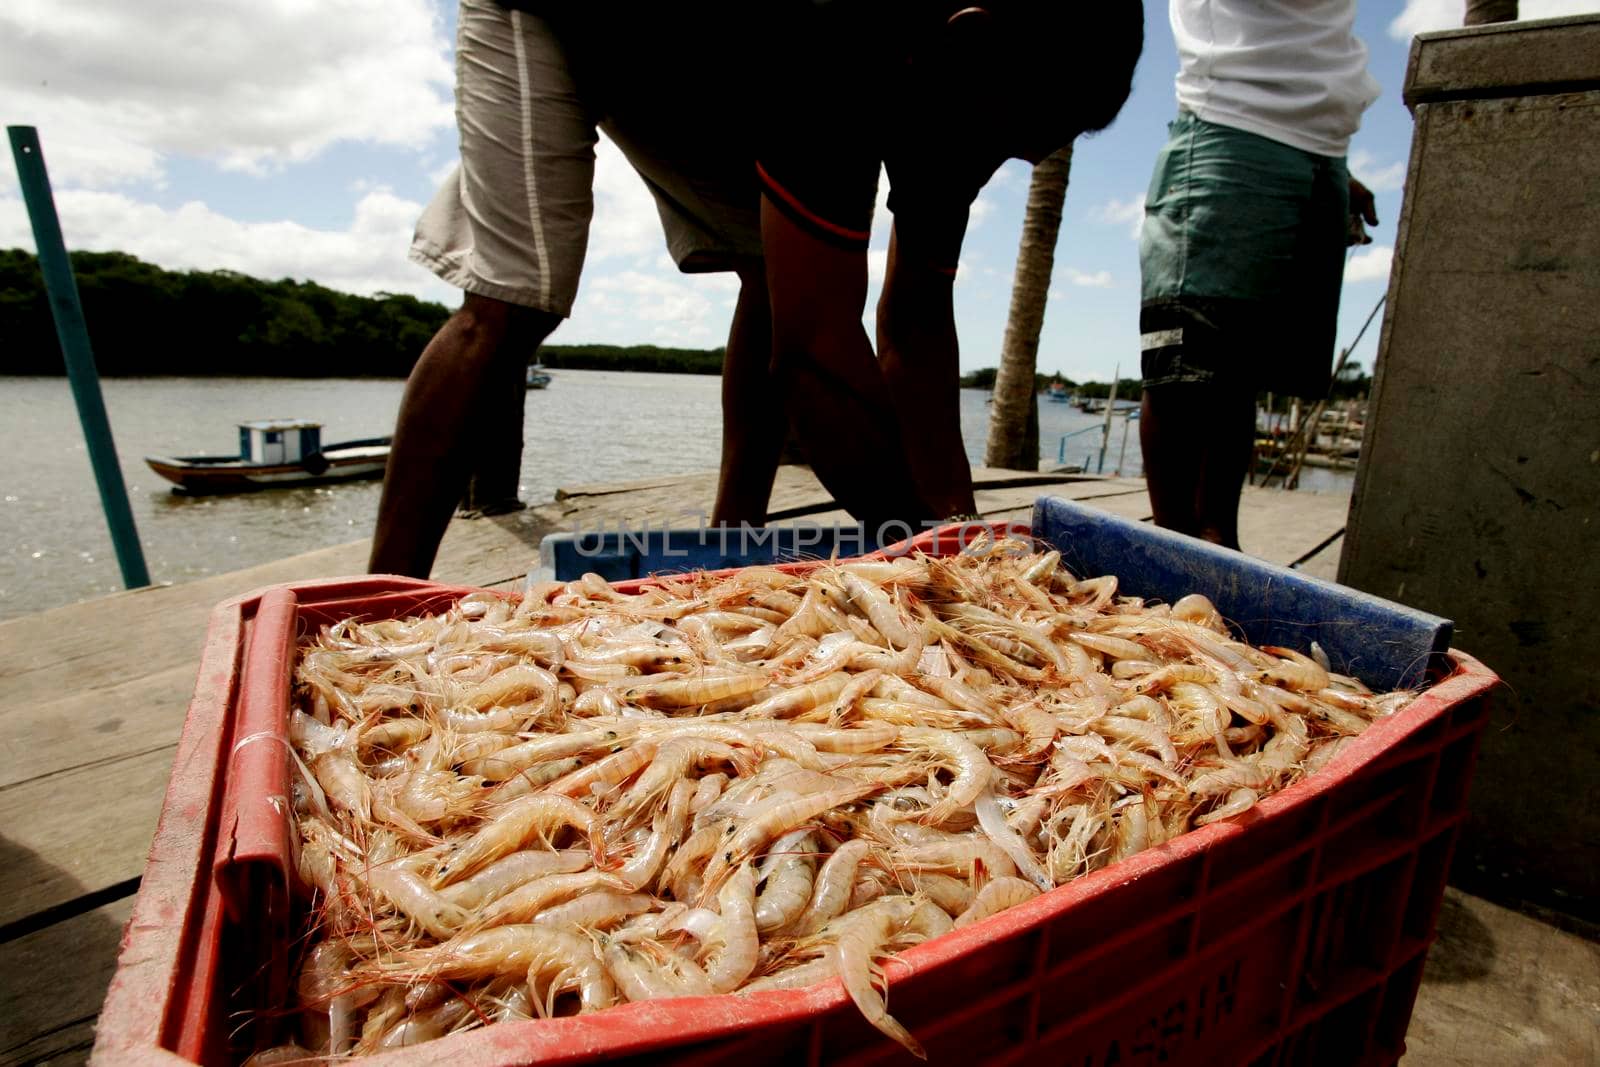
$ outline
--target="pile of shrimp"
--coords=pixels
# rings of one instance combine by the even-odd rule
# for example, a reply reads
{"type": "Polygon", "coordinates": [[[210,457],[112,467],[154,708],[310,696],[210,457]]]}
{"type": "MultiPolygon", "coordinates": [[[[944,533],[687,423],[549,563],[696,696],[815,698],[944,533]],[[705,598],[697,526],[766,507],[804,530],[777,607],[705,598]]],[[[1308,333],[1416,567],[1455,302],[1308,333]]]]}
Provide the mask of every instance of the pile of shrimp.
{"type": "Polygon", "coordinates": [[[1375,694],[1312,653],[1242,644],[1201,595],[1166,604],[1119,596],[1115,577],[1075,578],[1055,553],[994,540],[966,556],[823,564],[801,576],[767,568],[668,579],[630,596],[593,577],[532,587],[520,601],[473,593],[442,615],[328,626],[299,655],[290,716],[298,872],[312,903],[290,1017],[293,1041],[258,1060],[374,1053],[497,1022],[601,1011],[629,1000],[797,988],[837,977],[869,1022],[917,1055],[923,1052],[880,995],[885,958],[1203,825],[1233,816],[1326,763],[1346,740],[1405,704],[1411,693],[1375,694]]]}

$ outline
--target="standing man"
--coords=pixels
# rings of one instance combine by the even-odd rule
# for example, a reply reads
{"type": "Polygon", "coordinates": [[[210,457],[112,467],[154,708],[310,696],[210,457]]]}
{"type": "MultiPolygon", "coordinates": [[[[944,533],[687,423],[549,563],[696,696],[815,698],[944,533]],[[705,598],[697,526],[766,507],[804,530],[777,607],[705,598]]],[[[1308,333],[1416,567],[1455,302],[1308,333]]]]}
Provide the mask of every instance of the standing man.
{"type": "Polygon", "coordinates": [[[1009,158],[1038,159],[1114,118],[1127,98],[1144,34],[1140,0],[1104,0],[1092,5],[1043,4],[1028,0],[761,0],[704,0],[680,5],[627,5],[595,1],[552,14],[573,57],[582,94],[639,143],[672,144],[675,158],[699,161],[740,153],[738,181],[749,173],[759,181],[759,237],[770,309],[771,359],[752,345],[731,347],[724,365],[724,452],[714,522],[762,524],[787,417],[816,476],[844,508],[875,533],[890,523],[916,524],[974,511],[970,472],[960,432],[957,345],[951,293],[971,203],[993,172],[1009,158]],[[862,324],[867,292],[867,247],[880,171],[888,173],[894,225],[873,344],[862,324]]]}
{"type": "Polygon", "coordinates": [[[1170,19],[1181,63],[1176,83],[1179,112],[1151,179],[1140,245],[1142,296],[1140,323],[1144,391],[1140,433],[1148,491],[1158,525],[1238,549],[1237,508],[1253,450],[1258,392],[1321,397],[1329,384],[1346,246],[1368,241],[1361,223],[1377,224],[1372,194],[1349,175],[1345,156],[1363,113],[1380,92],[1367,70],[1367,49],[1353,33],[1356,0],[1170,0],[1170,19]]]}
{"type": "MultiPolygon", "coordinates": [[[[534,13],[563,7],[534,0],[461,0],[458,14],[456,107],[461,161],[422,214],[411,250],[411,257],[465,292],[462,306],[435,335],[412,370],[401,402],[369,560],[369,571],[427,577],[446,527],[474,472],[480,475],[476,493],[485,491],[483,476],[499,468],[493,496],[516,484],[501,455],[482,463],[485,449],[506,449],[512,422],[519,434],[527,358],[571,311],[584,258],[593,206],[594,147],[601,127],[615,139],[655,196],[670,252],[683,270],[734,270],[757,284],[742,289],[726,358],[760,365],[770,351],[754,176],[688,151],[663,159],[610,125],[591,99],[579,91],[568,49],[551,20],[534,13]],[[740,356],[743,344],[758,349],[751,357],[740,356]]],[[[548,432],[582,435],[584,427],[548,427],[548,432]]]]}
{"type": "Polygon", "coordinates": [[[975,511],[969,467],[961,436],[953,287],[971,203],[998,167],[1012,157],[1037,162],[1081,134],[1108,126],[1126,101],[1143,41],[1143,10],[1138,0],[1102,0],[1092,5],[999,0],[978,4],[868,0],[774,0],[772,7],[789,13],[790,25],[757,39],[769,63],[756,121],[762,236],[773,323],[773,372],[789,402],[798,440],[820,479],[855,516],[935,521],[975,511]],[[894,220],[884,282],[876,313],[877,353],[861,323],[867,291],[866,251],[880,167],[888,175],[894,220]]]}

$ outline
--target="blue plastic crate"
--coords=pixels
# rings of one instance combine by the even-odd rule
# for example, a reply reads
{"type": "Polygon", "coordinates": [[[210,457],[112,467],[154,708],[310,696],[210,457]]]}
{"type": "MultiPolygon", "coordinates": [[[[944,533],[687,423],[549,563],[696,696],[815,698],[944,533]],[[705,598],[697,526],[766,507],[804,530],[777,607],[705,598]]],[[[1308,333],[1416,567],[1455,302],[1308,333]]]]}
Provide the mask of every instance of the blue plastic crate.
{"type": "MultiPolygon", "coordinates": [[[[1450,621],[1167,530],[1052,497],[1040,497],[1035,506],[1031,525],[1036,538],[1061,550],[1064,564],[1081,577],[1116,574],[1122,594],[1169,601],[1190,593],[1205,594],[1250,643],[1278,645],[1304,651],[1316,640],[1336,669],[1381,690],[1419,686],[1450,644],[1454,625],[1450,621]]],[[[543,566],[559,580],[570,580],[590,571],[615,582],[657,574],[854,555],[877,550],[860,528],[799,525],[762,530],[758,539],[717,528],[550,535],[542,546],[543,566]]]]}
{"type": "Polygon", "coordinates": [[[1171,601],[1189,593],[1202,593],[1254,645],[1277,645],[1303,651],[1315,640],[1327,654],[1333,667],[1381,690],[1420,686],[1428,671],[1451,645],[1453,622],[1149,524],[1135,522],[1058,498],[1042,497],[1035,503],[1032,524],[1035,536],[1061,550],[1063,563],[1082,578],[1115,573],[1121,594],[1171,601]]]}

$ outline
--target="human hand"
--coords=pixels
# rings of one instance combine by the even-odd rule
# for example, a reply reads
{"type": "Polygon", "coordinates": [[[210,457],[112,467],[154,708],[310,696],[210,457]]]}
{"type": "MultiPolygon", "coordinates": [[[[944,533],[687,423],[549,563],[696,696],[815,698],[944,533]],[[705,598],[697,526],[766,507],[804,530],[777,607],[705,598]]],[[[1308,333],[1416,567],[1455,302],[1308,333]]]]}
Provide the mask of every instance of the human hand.
{"type": "Polygon", "coordinates": [[[1372,238],[1367,232],[1364,224],[1376,226],[1379,222],[1376,212],[1374,194],[1365,186],[1352,176],[1349,180],[1349,230],[1347,244],[1352,245],[1364,245],[1372,243],[1372,238]]]}

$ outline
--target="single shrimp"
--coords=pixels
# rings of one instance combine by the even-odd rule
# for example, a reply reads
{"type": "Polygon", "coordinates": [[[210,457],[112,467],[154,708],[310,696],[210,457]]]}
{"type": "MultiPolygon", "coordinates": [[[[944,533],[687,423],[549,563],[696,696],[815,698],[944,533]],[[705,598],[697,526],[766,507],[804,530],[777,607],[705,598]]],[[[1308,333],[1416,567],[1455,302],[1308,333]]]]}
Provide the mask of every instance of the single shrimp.
{"type": "Polygon", "coordinates": [[[548,875],[576,873],[590,866],[592,856],[586,851],[574,849],[550,851],[528,849],[511,853],[487,865],[472,875],[438,891],[439,896],[450,903],[468,911],[476,911],[523,885],[548,875]]]}
{"type": "Polygon", "coordinates": [[[1214,623],[1220,622],[1220,617],[1212,602],[1202,594],[1191,593],[1180,598],[1171,605],[1170,612],[1173,617],[1215,629],[1214,623]]]}
{"type": "Polygon", "coordinates": [[[820,751],[835,753],[862,754],[878,751],[893,743],[900,735],[900,728],[892,724],[877,722],[865,722],[846,728],[831,727],[808,723],[796,724],[792,731],[820,751]]]}
{"type": "Polygon", "coordinates": [[[417,744],[427,738],[432,733],[432,726],[424,719],[408,718],[391,718],[376,722],[356,732],[357,742],[361,749],[369,752],[400,752],[417,744]]]}
{"type": "Polygon", "coordinates": [[[365,872],[366,883],[408,918],[436,937],[448,938],[471,922],[471,913],[434,890],[416,873],[397,865],[386,865],[371,868],[365,872]]]}
{"type": "Polygon", "coordinates": [[[1243,788],[1258,789],[1267,785],[1270,775],[1266,769],[1244,760],[1235,759],[1224,762],[1221,767],[1198,774],[1187,783],[1189,794],[1200,797],[1208,797],[1243,788]]]}
{"type": "Polygon", "coordinates": [[[749,864],[742,864],[722,886],[718,893],[720,920],[707,941],[708,952],[704,967],[707,978],[714,992],[725,993],[737,988],[753,971],[759,959],[759,936],[754,911],[755,879],[749,864]]]}
{"type": "Polygon", "coordinates": [[[616,872],[617,878],[632,891],[640,890],[653,881],[660,870],[669,851],[681,838],[692,800],[697,790],[696,784],[686,779],[676,782],[669,793],[667,802],[654,818],[650,835],[645,842],[616,872]]]}
{"type": "Polygon", "coordinates": [[[466,876],[487,863],[520,849],[530,837],[537,835],[546,840],[559,828],[569,826],[582,832],[588,841],[597,866],[605,866],[607,859],[603,823],[592,809],[568,797],[549,793],[541,793],[517,798],[499,807],[466,842],[440,864],[436,873],[436,885],[442,886],[466,876]]]}
{"type": "Polygon", "coordinates": [[[909,704],[915,704],[930,708],[943,710],[947,707],[941,699],[912,685],[904,679],[892,674],[882,674],[873,689],[873,695],[879,698],[909,704]]]}
{"type": "Polygon", "coordinates": [[[1159,673],[1162,668],[1160,664],[1151,660],[1125,659],[1115,661],[1111,666],[1110,672],[1113,678],[1120,680],[1142,679],[1147,676],[1159,673]]]}
{"type": "Polygon", "coordinates": [[[1224,803],[1194,820],[1195,826],[1202,826],[1236,816],[1252,808],[1260,800],[1256,790],[1251,788],[1241,788],[1230,791],[1224,803]]]}
{"type": "Polygon", "coordinates": [[[602,956],[606,969],[629,1002],[688,996],[710,996],[713,991],[704,973],[693,962],[675,954],[662,952],[658,961],[638,947],[612,941],[603,949],[602,956]]]}
{"type": "Polygon", "coordinates": [[[699,779],[689,804],[689,814],[697,815],[715,803],[730,780],[727,775],[721,772],[715,772],[699,779]]]}
{"type": "Polygon", "coordinates": [[[910,897],[885,897],[836,922],[841,923],[837,938],[828,949],[847,992],[866,1021],[920,1059],[927,1059],[926,1052],[909,1031],[888,1013],[884,1000],[874,987],[874,977],[886,982],[886,977],[875,961],[883,948],[910,918],[915,906],[910,897]]]}
{"type": "Polygon", "coordinates": [[[838,723],[847,718],[858,700],[873,688],[884,672],[880,669],[875,668],[866,670],[855,676],[843,689],[836,700],[825,709],[819,708],[812,714],[817,717],[825,717],[829,722],[838,723]],[[826,715],[821,714],[826,710],[826,715]]]}
{"type": "Polygon", "coordinates": [[[325,796],[338,807],[355,815],[365,822],[371,820],[371,795],[367,780],[347,751],[340,749],[326,752],[311,760],[310,768],[325,796]]]}
{"type": "Polygon", "coordinates": [[[1017,868],[1011,858],[986,837],[967,834],[954,834],[913,823],[896,825],[895,834],[899,839],[887,852],[885,859],[893,869],[916,871],[930,870],[956,873],[971,877],[979,866],[994,876],[1017,875],[1017,868]]]}
{"type": "Polygon", "coordinates": [[[555,710],[558,698],[559,682],[549,671],[529,663],[520,663],[496,673],[464,694],[461,703],[466,707],[482,710],[498,707],[509,707],[533,703],[533,708],[522,717],[539,718],[555,710]]]}
{"type": "Polygon", "coordinates": [[[837,961],[826,955],[816,959],[784,968],[747,983],[736,991],[741,994],[757,993],[766,991],[799,989],[837,977],[837,961]]]}
{"type": "Polygon", "coordinates": [[[1122,638],[1108,635],[1083,631],[1074,631],[1067,634],[1070,640],[1101,654],[1111,661],[1122,660],[1148,660],[1151,651],[1141,644],[1122,638]]]}
{"type": "Polygon", "coordinates": [[[457,707],[448,707],[438,715],[442,725],[455,733],[466,734],[485,732],[509,733],[516,730],[523,717],[514,709],[507,707],[495,707],[485,710],[457,707]]]}
{"type": "Polygon", "coordinates": [[[1148,696],[1171,689],[1178,682],[1205,684],[1213,683],[1216,679],[1212,671],[1200,664],[1184,663],[1170,664],[1142,677],[1135,687],[1135,692],[1148,696]]]}
{"type": "Polygon", "coordinates": [[[905,879],[917,894],[925,897],[949,916],[958,916],[971,907],[975,894],[972,883],[968,880],[934,872],[917,872],[904,875],[905,879]]]}
{"type": "Polygon", "coordinates": [[[1290,649],[1274,646],[1262,646],[1262,651],[1280,657],[1279,661],[1255,674],[1257,679],[1295,691],[1314,693],[1327,688],[1330,683],[1328,672],[1312,659],[1290,649]]]}
{"type": "Polygon", "coordinates": [[[853,838],[842,843],[824,862],[814,881],[809,901],[803,911],[793,922],[793,930],[798,937],[814,934],[842,911],[849,898],[858,867],[871,850],[869,842],[860,838],[853,838]]]}
{"type": "Polygon", "coordinates": [[[559,734],[546,734],[462,761],[460,767],[463,773],[480,777],[492,782],[505,780],[539,763],[571,756],[582,755],[618,743],[622,736],[614,729],[592,729],[559,734]]]}
{"type": "Polygon", "coordinates": [[[1050,748],[1061,728],[1061,724],[1054,715],[1031,703],[1003,709],[1002,714],[1007,723],[1023,735],[1023,744],[1016,754],[1020,758],[1026,759],[1037,755],[1050,748]]]}
{"type": "Polygon", "coordinates": [[[628,887],[616,876],[591,870],[565,874],[552,874],[523,884],[503,895],[479,911],[477,917],[483,926],[507,925],[537,921],[538,916],[554,905],[582,895],[608,890],[624,890],[628,887]]]}
{"type": "Polygon", "coordinates": [[[611,786],[619,784],[647,765],[653,759],[659,742],[643,738],[595,762],[582,767],[554,781],[546,788],[546,792],[571,797],[588,795],[595,784],[611,786]]]}
{"type": "Polygon", "coordinates": [[[371,975],[388,980],[407,978],[443,981],[488,979],[498,976],[525,974],[529,967],[546,957],[553,947],[561,945],[561,939],[551,936],[552,928],[527,923],[492,927],[458,935],[436,945],[402,951],[387,959],[364,965],[355,971],[357,978],[371,975]]]}
{"type": "Polygon", "coordinates": [[[1023,879],[1011,877],[993,879],[977,893],[969,907],[954,919],[954,926],[958,928],[980,921],[1001,911],[1039,895],[1040,890],[1023,879]]]}
{"type": "Polygon", "coordinates": [[[778,840],[768,858],[776,856],[776,861],[765,875],[765,880],[756,898],[755,917],[757,929],[765,933],[785,928],[805,911],[811,897],[816,866],[815,851],[817,847],[815,834],[801,829],[778,840]]]}
{"type": "Polygon", "coordinates": [[[768,805],[741,827],[736,827],[732,836],[725,846],[719,846],[706,872],[704,880],[706,885],[719,887],[729,868],[750,858],[769,841],[830,810],[853,803],[879,790],[882,786],[876,783],[830,790],[794,799],[785,799],[768,805]]]}
{"type": "Polygon", "coordinates": [[[974,807],[981,828],[985,835],[1014,862],[1020,873],[1042,891],[1054,888],[1054,882],[1022,836],[1008,825],[992,790],[986,787],[975,800],[974,807]]]}
{"type": "Polygon", "coordinates": [[[900,744],[913,752],[927,752],[941,758],[942,764],[952,771],[954,777],[941,800],[921,815],[921,822],[933,825],[940,824],[972,804],[991,778],[994,768],[982,750],[961,735],[951,731],[914,728],[909,728],[901,731],[900,744]]]}
{"type": "Polygon", "coordinates": [[[623,699],[657,707],[672,708],[701,706],[726,699],[745,696],[768,686],[768,679],[764,673],[743,672],[734,674],[651,677],[623,688],[619,694],[623,699]]]}
{"type": "Polygon", "coordinates": [[[532,917],[531,921],[536,924],[560,927],[601,928],[617,923],[630,916],[651,910],[657,901],[651,895],[640,893],[626,893],[604,890],[597,890],[584,893],[564,903],[545,907],[532,917]]]}
{"type": "Polygon", "coordinates": [[[1092,728],[1103,735],[1141,745],[1156,753],[1167,766],[1175,766],[1178,762],[1177,752],[1167,732],[1155,723],[1117,715],[1109,715],[1094,721],[1092,728]]]}
{"type": "Polygon", "coordinates": [[[850,571],[846,570],[839,573],[851,603],[867,617],[877,631],[893,646],[902,649],[911,644],[913,637],[892,601],[882,589],[850,571]]]}
{"type": "Polygon", "coordinates": [[[571,714],[580,717],[595,717],[602,716],[612,718],[621,716],[623,712],[623,705],[617,694],[606,685],[594,685],[574,697],[570,708],[571,714]]]}

